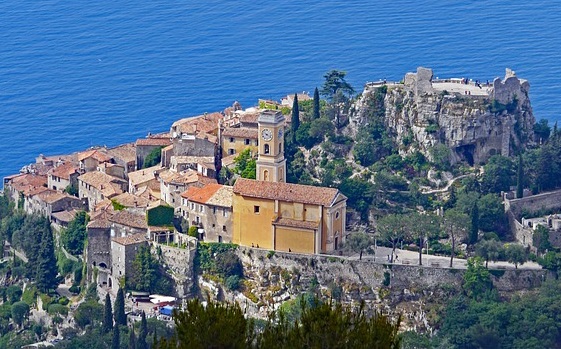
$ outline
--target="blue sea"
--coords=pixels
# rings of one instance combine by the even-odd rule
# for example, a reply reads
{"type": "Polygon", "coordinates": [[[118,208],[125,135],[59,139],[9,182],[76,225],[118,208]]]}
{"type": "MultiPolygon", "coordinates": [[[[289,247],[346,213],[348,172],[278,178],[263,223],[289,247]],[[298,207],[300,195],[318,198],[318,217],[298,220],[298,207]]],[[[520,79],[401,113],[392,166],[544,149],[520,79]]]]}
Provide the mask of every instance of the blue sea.
{"type": "Polygon", "coordinates": [[[350,83],[359,91],[366,81],[382,79],[398,80],[418,66],[432,67],[438,77],[466,77],[485,80],[504,75],[504,68],[509,67],[531,82],[531,98],[537,119],[545,118],[553,122],[561,119],[561,3],[557,1],[482,0],[478,1],[443,0],[340,1],[326,0],[294,1],[283,0],[269,1],[110,0],[82,1],[43,0],[39,1],[3,0],[0,6],[0,177],[16,172],[39,154],[51,155],[72,152],[96,145],[116,145],[134,140],[151,132],[165,131],[177,118],[224,109],[238,99],[245,108],[255,104],[258,98],[278,99],[289,92],[310,91],[322,84],[323,74],[330,69],[345,70],[350,83]]]}

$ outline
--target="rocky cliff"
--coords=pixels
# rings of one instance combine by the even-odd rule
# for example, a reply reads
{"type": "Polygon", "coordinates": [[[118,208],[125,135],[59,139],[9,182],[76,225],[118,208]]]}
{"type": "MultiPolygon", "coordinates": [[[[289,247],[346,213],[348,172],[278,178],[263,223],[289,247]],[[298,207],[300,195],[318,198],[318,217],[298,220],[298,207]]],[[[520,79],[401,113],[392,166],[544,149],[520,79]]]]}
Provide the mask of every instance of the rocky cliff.
{"type": "Polygon", "coordinates": [[[465,161],[472,165],[484,162],[494,154],[513,155],[518,148],[525,146],[533,141],[533,126],[535,122],[528,94],[530,85],[526,80],[520,79],[508,68],[504,79],[497,78],[491,83],[475,82],[465,79],[433,79],[432,69],[418,68],[417,73],[408,73],[401,83],[373,83],[367,84],[360,98],[355,105],[350,115],[347,133],[353,136],[366,124],[369,105],[368,101],[377,89],[387,87],[384,101],[386,125],[394,135],[401,154],[406,154],[418,150],[432,160],[432,149],[440,143],[451,149],[451,162],[465,161]]]}

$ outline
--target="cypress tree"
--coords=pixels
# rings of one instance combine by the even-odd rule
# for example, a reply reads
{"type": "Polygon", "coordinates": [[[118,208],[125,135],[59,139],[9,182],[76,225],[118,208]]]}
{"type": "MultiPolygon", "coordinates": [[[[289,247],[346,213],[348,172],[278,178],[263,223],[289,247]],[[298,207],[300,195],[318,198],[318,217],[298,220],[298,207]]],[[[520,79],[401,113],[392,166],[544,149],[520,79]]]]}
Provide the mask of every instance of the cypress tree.
{"type": "Polygon", "coordinates": [[[130,330],[129,342],[128,349],[136,349],[136,337],[134,332],[134,328],[133,326],[130,330]]]}
{"type": "Polygon", "coordinates": [[[36,278],[37,287],[42,291],[46,293],[50,289],[55,288],[57,284],[57,277],[58,271],[56,263],[56,257],[54,253],[54,247],[52,231],[51,232],[50,224],[46,224],[42,236],[38,254],[36,267],[37,267],[35,276],[36,278]]]}
{"type": "Polygon", "coordinates": [[[115,310],[114,309],[114,314],[115,324],[119,325],[123,325],[125,326],[127,324],[124,303],[125,303],[123,289],[119,288],[116,298],[114,306],[115,310]]]}
{"type": "Polygon", "coordinates": [[[112,344],[111,348],[114,349],[119,349],[120,347],[120,334],[119,327],[117,324],[113,329],[112,344]]]}
{"type": "Polygon", "coordinates": [[[137,345],[137,349],[148,349],[148,346],[146,341],[148,333],[147,324],[145,313],[146,312],[142,312],[141,319],[140,331],[139,333],[137,345]]]}
{"type": "Polygon", "coordinates": [[[154,328],[153,338],[152,347],[152,348],[156,348],[157,346],[158,341],[157,332],[156,328],[154,328]]]}
{"type": "Polygon", "coordinates": [[[113,328],[113,318],[111,302],[109,294],[106,294],[105,300],[104,315],[102,325],[102,330],[105,334],[106,333],[110,332],[113,328]]]}
{"type": "Polygon", "coordinates": [[[522,198],[523,196],[523,169],[522,156],[523,155],[519,154],[518,159],[517,179],[516,199],[517,198],[522,198]]]}
{"type": "Polygon", "coordinates": [[[313,103],[313,119],[319,119],[320,117],[320,100],[318,88],[316,87],[314,92],[313,103]]]}
{"type": "Polygon", "coordinates": [[[470,244],[474,244],[477,242],[479,229],[479,217],[478,206],[477,202],[475,202],[472,208],[471,213],[471,228],[469,236],[469,242],[470,244]]]}
{"type": "Polygon", "coordinates": [[[297,94],[295,94],[292,109],[291,126],[291,130],[292,142],[294,145],[296,138],[296,133],[299,127],[300,123],[299,114],[299,110],[297,94]]]}

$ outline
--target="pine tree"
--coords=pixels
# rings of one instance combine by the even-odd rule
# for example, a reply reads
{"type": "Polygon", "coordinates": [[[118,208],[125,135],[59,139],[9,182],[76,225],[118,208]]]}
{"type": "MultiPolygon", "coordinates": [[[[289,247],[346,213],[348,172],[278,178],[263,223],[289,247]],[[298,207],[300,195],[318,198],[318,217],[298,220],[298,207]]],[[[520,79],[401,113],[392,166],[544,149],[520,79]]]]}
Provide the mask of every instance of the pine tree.
{"type": "Polygon", "coordinates": [[[295,94],[292,109],[291,125],[291,129],[292,143],[295,143],[296,137],[296,133],[298,129],[300,124],[299,113],[299,108],[297,94],[295,94]]]}
{"type": "Polygon", "coordinates": [[[113,328],[113,318],[111,302],[109,294],[106,294],[105,300],[104,315],[102,325],[102,330],[105,334],[106,333],[110,332],[113,328]]]}
{"type": "Polygon", "coordinates": [[[320,117],[320,102],[319,91],[317,87],[316,87],[314,92],[313,103],[313,119],[319,119],[320,117]]]}
{"type": "Polygon", "coordinates": [[[517,183],[516,198],[522,198],[523,196],[523,169],[522,156],[523,155],[519,154],[518,159],[517,179],[517,183]]]}
{"type": "Polygon", "coordinates": [[[136,349],[136,337],[134,332],[134,328],[133,326],[130,330],[129,342],[128,349],[136,349]]]}
{"type": "Polygon", "coordinates": [[[139,333],[137,345],[137,349],[148,349],[148,346],[146,341],[148,333],[146,317],[145,312],[142,312],[141,319],[140,331],[139,333]]]}
{"type": "Polygon", "coordinates": [[[116,298],[114,306],[114,316],[115,324],[118,325],[126,325],[127,323],[124,304],[125,303],[123,289],[119,288],[116,298]]]}
{"type": "Polygon", "coordinates": [[[471,227],[469,237],[469,242],[470,244],[474,244],[477,242],[479,229],[479,211],[477,202],[475,202],[472,208],[471,213],[471,227]]]}
{"type": "Polygon", "coordinates": [[[36,267],[37,267],[35,276],[37,285],[38,288],[45,293],[57,286],[57,277],[58,271],[56,263],[56,258],[54,252],[54,248],[53,237],[50,225],[46,225],[42,235],[39,250],[36,267]]]}
{"type": "Polygon", "coordinates": [[[117,325],[113,327],[112,345],[111,349],[119,349],[120,347],[120,335],[119,326],[117,325]]]}

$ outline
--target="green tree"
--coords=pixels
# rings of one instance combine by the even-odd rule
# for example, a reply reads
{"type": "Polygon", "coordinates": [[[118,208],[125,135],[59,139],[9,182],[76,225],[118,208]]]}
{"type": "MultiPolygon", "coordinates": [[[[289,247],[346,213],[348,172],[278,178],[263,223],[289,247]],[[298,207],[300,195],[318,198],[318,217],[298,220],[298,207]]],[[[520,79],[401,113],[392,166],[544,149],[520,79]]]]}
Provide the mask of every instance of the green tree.
{"type": "Polygon", "coordinates": [[[292,109],[291,124],[291,131],[292,141],[295,142],[296,140],[296,133],[300,125],[300,117],[298,101],[297,94],[295,94],[294,97],[292,109]]]}
{"type": "Polygon", "coordinates": [[[502,253],[503,249],[502,244],[498,241],[492,239],[490,240],[483,240],[476,245],[476,255],[482,257],[485,261],[485,268],[487,268],[489,260],[493,261],[497,261],[500,257],[502,253]]]}
{"type": "Polygon", "coordinates": [[[495,231],[504,234],[508,229],[503,203],[498,195],[494,194],[488,194],[483,196],[477,201],[479,214],[479,229],[486,232],[495,231]]]}
{"type": "Polygon", "coordinates": [[[244,178],[255,179],[256,177],[256,159],[253,157],[249,148],[247,148],[238,155],[234,160],[235,165],[234,172],[244,178]]]}
{"type": "Polygon", "coordinates": [[[527,255],[526,250],[522,245],[514,244],[510,244],[506,246],[506,248],[505,253],[508,261],[514,264],[516,269],[517,269],[518,265],[524,264],[527,260],[527,255]]]}
{"type": "Polygon", "coordinates": [[[415,212],[410,216],[408,220],[411,224],[409,224],[408,229],[410,237],[418,241],[419,251],[419,265],[422,265],[422,252],[425,242],[438,235],[440,228],[440,219],[437,215],[431,214],[420,214],[415,212]]]}
{"type": "Polygon", "coordinates": [[[143,164],[143,168],[146,168],[151,167],[157,165],[161,162],[161,151],[163,147],[157,147],[150,151],[150,152],[146,157],[143,164]]]}
{"type": "Polygon", "coordinates": [[[41,243],[37,260],[36,271],[36,285],[41,291],[46,292],[56,287],[58,284],[57,273],[58,275],[57,261],[54,252],[53,234],[47,220],[47,227],[45,227],[43,234],[41,238],[41,243]]]}
{"type": "Polygon", "coordinates": [[[354,233],[349,235],[346,240],[346,247],[353,252],[359,253],[359,260],[362,260],[363,251],[372,245],[372,239],[367,233],[363,232],[354,233]]]}
{"type": "Polygon", "coordinates": [[[77,197],[78,197],[79,192],[77,186],[70,184],[63,190],[68,194],[77,197]]]}
{"type": "Polygon", "coordinates": [[[103,306],[94,300],[89,300],[80,304],[74,313],[74,319],[76,323],[79,327],[83,329],[89,325],[94,325],[102,320],[103,316],[103,306]]]}
{"type": "Polygon", "coordinates": [[[20,301],[13,304],[12,304],[11,308],[11,312],[12,318],[17,325],[20,327],[27,318],[29,314],[30,308],[28,304],[22,301],[20,301]]]}
{"type": "Polygon", "coordinates": [[[392,253],[390,258],[390,262],[393,263],[393,259],[395,254],[395,250],[399,242],[401,242],[406,236],[407,229],[409,224],[406,215],[401,215],[391,214],[383,217],[379,220],[377,226],[377,230],[381,238],[391,243],[392,247],[392,253]]]}
{"type": "Polygon", "coordinates": [[[105,334],[106,333],[110,332],[113,328],[113,316],[112,311],[111,300],[109,295],[107,292],[105,299],[104,313],[103,315],[102,330],[105,334]]]}
{"type": "Polygon", "coordinates": [[[472,245],[476,243],[478,239],[479,227],[479,211],[477,202],[475,202],[470,213],[471,219],[471,223],[469,237],[468,242],[472,245]]]}
{"type": "Polygon", "coordinates": [[[523,198],[524,176],[522,156],[522,155],[521,152],[518,156],[517,173],[517,181],[516,198],[523,198]]]}
{"type": "Polygon", "coordinates": [[[150,246],[140,246],[133,262],[131,273],[131,277],[128,279],[130,288],[139,291],[143,291],[150,292],[155,290],[158,281],[159,275],[158,276],[159,265],[157,261],[150,252],[150,246]]]}
{"type": "Polygon", "coordinates": [[[85,211],[81,211],[76,214],[74,218],[69,224],[67,228],[62,231],[61,238],[64,248],[70,253],[76,255],[82,255],[84,246],[87,235],[86,227],[89,220],[89,217],[85,211]]]}
{"type": "Polygon", "coordinates": [[[493,155],[488,161],[488,162],[484,167],[484,172],[481,181],[481,188],[483,193],[499,193],[502,191],[509,191],[510,187],[513,182],[514,172],[514,166],[512,160],[506,157],[499,155],[493,155]]]}
{"type": "Polygon", "coordinates": [[[478,257],[472,257],[474,258],[469,258],[467,262],[468,266],[466,271],[464,277],[463,287],[468,296],[475,299],[479,299],[483,294],[484,292],[492,287],[489,271],[483,266],[483,262],[482,258],[478,257]]]}
{"type": "Polygon", "coordinates": [[[121,287],[120,287],[117,293],[117,294],[114,306],[114,317],[115,323],[117,326],[121,325],[126,326],[127,324],[127,320],[125,312],[125,304],[123,288],[121,287]]]}
{"type": "Polygon", "coordinates": [[[311,119],[319,119],[320,117],[320,100],[319,91],[317,87],[316,87],[314,91],[313,104],[313,118],[311,119]]]}
{"type": "Polygon", "coordinates": [[[136,346],[136,338],[134,330],[134,327],[129,330],[129,340],[128,349],[137,349],[136,346]]]}
{"type": "Polygon", "coordinates": [[[148,349],[148,345],[146,339],[147,341],[148,331],[146,317],[145,313],[143,310],[141,317],[141,323],[140,328],[137,345],[137,349],[148,349]]]}
{"type": "Polygon", "coordinates": [[[444,171],[448,171],[450,168],[450,164],[451,152],[449,148],[445,145],[440,142],[430,149],[430,153],[432,158],[433,163],[438,170],[444,171]]]}
{"type": "Polygon", "coordinates": [[[331,70],[324,75],[325,80],[322,89],[320,93],[330,100],[340,91],[345,95],[349,96],[353,94],[354,90],[350,84],[345,80],[346,72],[342,71],[335,70],[331,70]]]}
{"type": "Polygon", "coordinates": [[[534,124],[534,128],[533,129],[535,134],[537,138],[538,143],[542,143],[548,140],[549,137],[551,132],[551,129],[548,124],[548,120],[546,119],[541,119],[538,123],[534,124]]]}
{"type": "Polygon", "coordinates": [[[113,329],[112,336],[112,341],[111,348],[114,349],[119,349],[120,347],[120,335],[119,326],[117,325],[115,325],[113,329]]]}
{"type": "Polygon", "coordinates": [[[549,229],[546,227],[540,224],[536,228],[533,233],[532,240],[533,238],[533,244],[537,249],[538,253],[543,253],[552,248],[551,244],[549,240],[549,229]]]}
{"type": "Polygon", "coordinates": [[[444,215],[443,224],[444,229],[448,234],[450,238],[451,242],[451,251],[450,268],[454,267],[453,266],[453,259],[455,255],[456,242],[464,238],[466,234],[469,229],[470,222],[469,217],[465,214],[461,212],[456,209],[452,209],[446,211],[444,215]]]}

